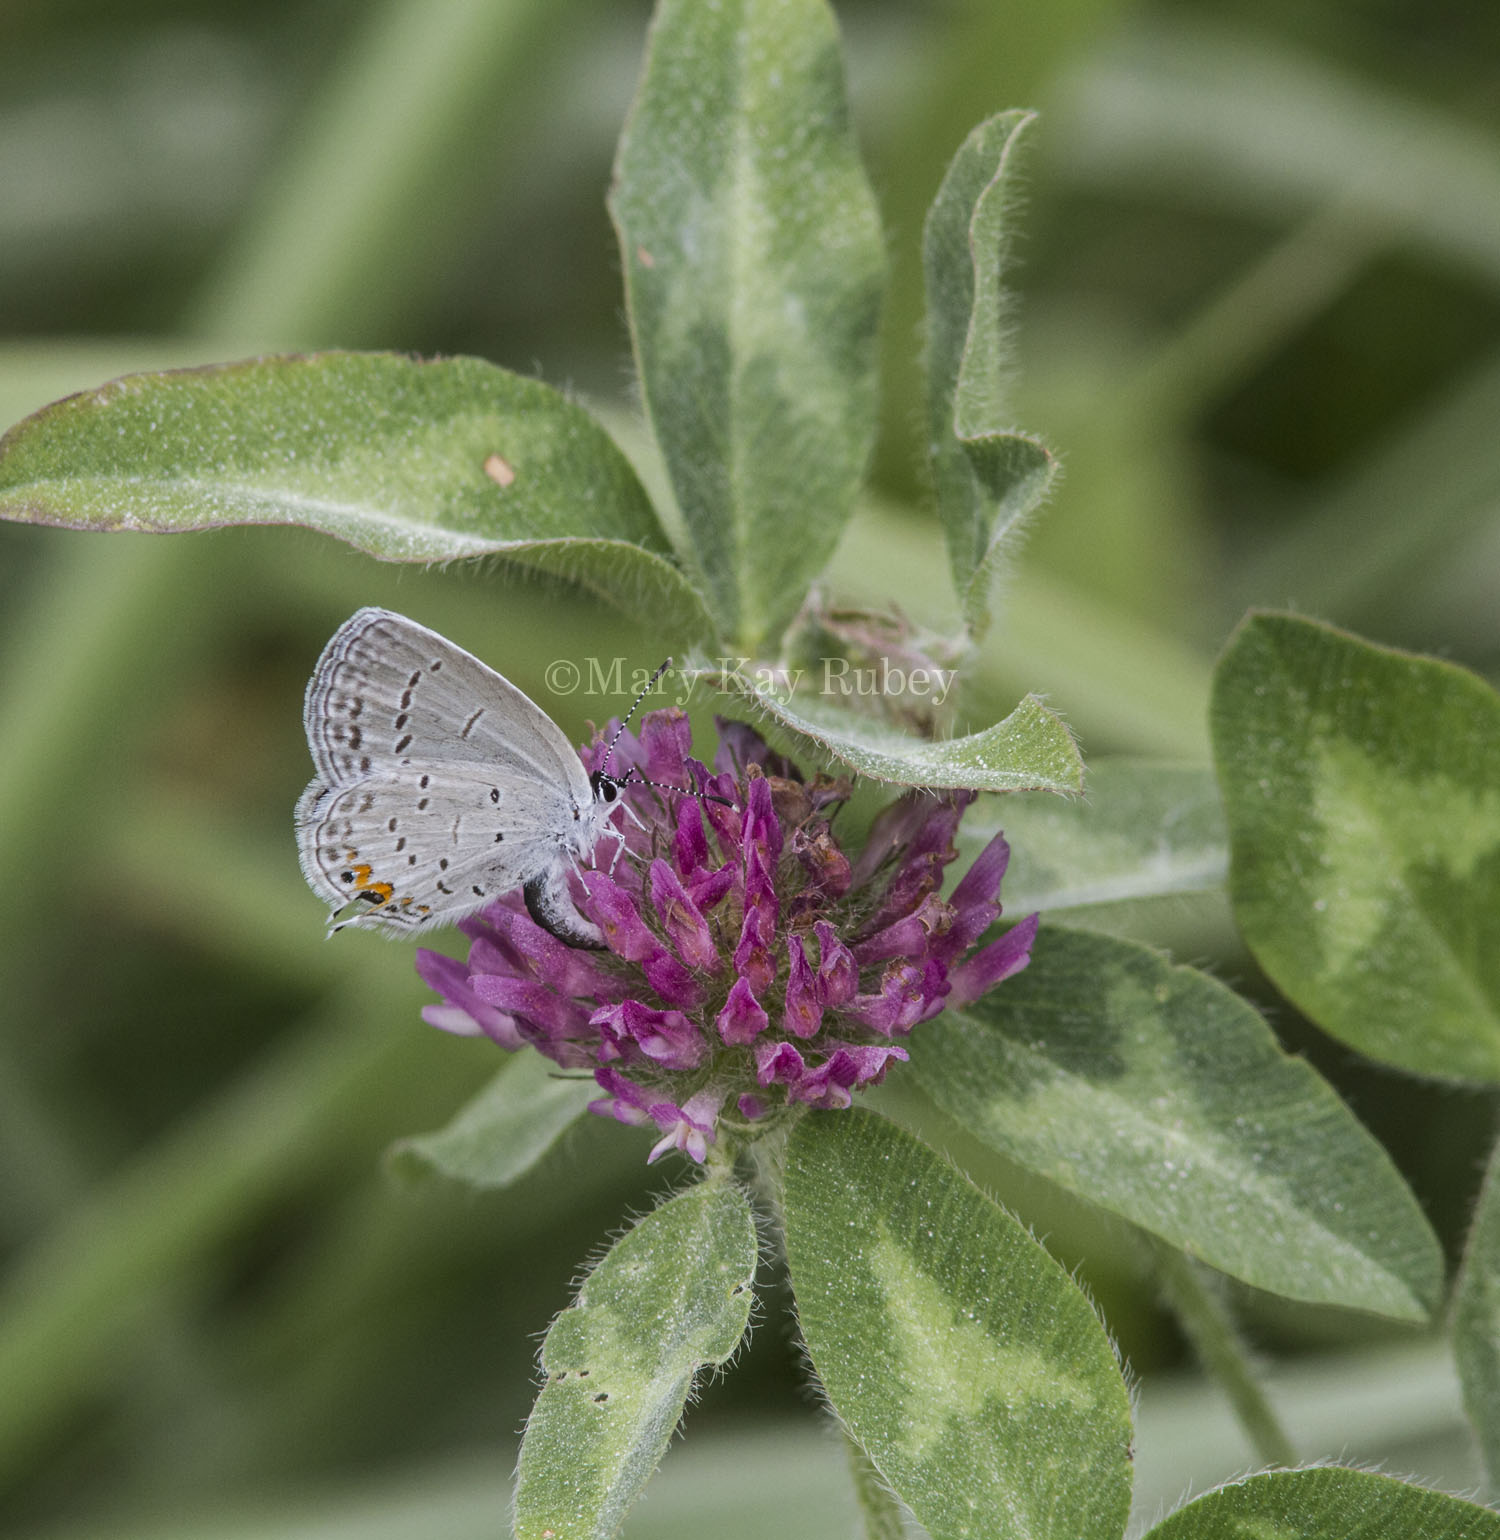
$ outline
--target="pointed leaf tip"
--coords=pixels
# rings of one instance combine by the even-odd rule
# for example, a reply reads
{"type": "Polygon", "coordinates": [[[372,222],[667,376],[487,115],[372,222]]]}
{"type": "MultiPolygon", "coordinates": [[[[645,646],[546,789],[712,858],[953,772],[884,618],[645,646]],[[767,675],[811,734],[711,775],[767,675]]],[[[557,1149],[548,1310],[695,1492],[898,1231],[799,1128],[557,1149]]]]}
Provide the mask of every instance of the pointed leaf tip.
{"type": "Polygon", "coordinates": [[[928,308],[929,433],[934,482],[955,585],[971,632],[981,634],[989,622],[990,590],[1030,516],[1046,496],[1057,469],[1052,455],[1036,437],[1015,430],[1008,413],[1012,344],[1011,303],[1004,284],[1019,145],[1036,114],[1012,110],[992,117],[971,132],[950,166],[926,221],[923,249],[928,308]]]}
{"type": "Polygon", "coordinates": [[[1308,1062],[1284,1053],[1256,1009],[1219,982],[1136,943],[1095,933],[1047,927],[1037,935],[1028,969],[959,1011],[946,1011],[912,1037],[912,1068],[925,1090],[975,1137],[1018,1163],[1258,1288],[1308,1302],[1363,1309],[1410,1322],[1428,1320],[1444,1286],[1441,1249],[1418,1204],[1385,1152],[1308,1062]]]}

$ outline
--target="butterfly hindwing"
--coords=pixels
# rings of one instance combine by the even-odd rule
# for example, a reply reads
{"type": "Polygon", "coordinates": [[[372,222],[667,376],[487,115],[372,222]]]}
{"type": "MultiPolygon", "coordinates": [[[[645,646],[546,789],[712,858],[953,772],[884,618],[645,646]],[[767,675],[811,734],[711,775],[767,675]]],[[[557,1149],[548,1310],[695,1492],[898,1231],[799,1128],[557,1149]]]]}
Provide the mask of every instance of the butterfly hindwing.
{"type": "Polygon", "coordinates": [[[554,790],[528,783],[500,785],[478,772],[465,768],[449,771],[417,771],[400,780],[381,773],[340,788],[313,781],[298,806],[297,827],[304,872],[315,891],[336,909],[356,901],[364,906],[347,923],[405,931],[447,923],[555,868],[563,858],[555,827],[567,814],[554,790]]]}

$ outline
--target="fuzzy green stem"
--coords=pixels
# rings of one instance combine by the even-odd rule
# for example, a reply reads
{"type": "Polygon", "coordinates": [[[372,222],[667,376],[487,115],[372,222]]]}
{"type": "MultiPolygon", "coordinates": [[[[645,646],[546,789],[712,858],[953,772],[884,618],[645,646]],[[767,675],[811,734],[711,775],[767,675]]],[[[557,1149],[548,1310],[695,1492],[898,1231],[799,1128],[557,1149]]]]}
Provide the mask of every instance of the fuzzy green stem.
{"type": "Polygon", "coordinates": [[[863,1540],[902,1540],[906,1532],[900,1505],[863,1448],[846,1432],[844,1436],[847,1454],[861,1520],[863,1540]]]}
{"type": "Polygon", "coordinates": [[[712,1183],[732,1182],[739,1152],[739,1146],[732,1141],[726,1140],[719,1143],[709,1145],[704,1163],[703,1180],[712,1183]]]}
{"type": "Polygon", "coordinates": [[[1157,1240],[1153,1245],[1158,1280],[1167,1302],[1177,1318],[1208,1375],[1219,1383],[1260,1460],[1270,1466],[1288,1467],[1297,1464],[1296,1452],[1254,1373],[1247,1352],[1228,1309],[1205,1270],[1185,1254],[1157,1240]]]}

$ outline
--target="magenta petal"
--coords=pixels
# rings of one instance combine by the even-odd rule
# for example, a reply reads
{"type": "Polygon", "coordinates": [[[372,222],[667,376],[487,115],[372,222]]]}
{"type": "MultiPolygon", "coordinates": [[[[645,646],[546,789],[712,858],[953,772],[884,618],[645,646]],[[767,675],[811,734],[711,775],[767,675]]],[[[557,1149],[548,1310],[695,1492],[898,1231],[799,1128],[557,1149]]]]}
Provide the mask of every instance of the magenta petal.
{"type": "Polygon", "coordinates": [[[752,847],[747,850],[743,870],[743,905],[746,912],[756,911],[764,926],[765,936],[768,942],[775,930],[779,916],[780,902],[776,888],[774,870],[768,870],[759,851],[752,847]]]}
{"type": "Polygon", "coordinates": [[[927,950],[930,928],[924,921],[928,912],[925,901],[922,911],[908,915],[855,945],[852,950],[856,962],[862,967],[894,958],[916,959],[927,950]]]}
{"type": "Polygon", "coordinates": [[[767,919],[763,907],[746,907],[740,939],[733,954],[733,965],[738,978],[737,984],[745,983],[757,998],[765,993],[775,976],[776,967],[771,945],[774,936],[775,916],[767,919]]]}
{"type": "Polygon", "coordinates": [[[776,879],[781,843],[780,827],[772,809],[769,783],[762,780],[753,783],[745,821],[744,870],[744,900],[747,922],[752,908],[760,913],[762,938],[768,946],[774,934],[780,910],[776,879]]]}
{"type": "Polygon", "coordinates": [[[708,1049],[697,1027],[679,1010],[656,1010],[634,999],[593,1012],[589,1024],[599,1028],[606,1044],[622,1053],[632,1046],[647,1058],[669,1070],[684,1070],[698,1067],[708,1049]]]}
{"type": "Polygon", "coordinates": [[[444,998],[441,1004],[423,1006],[423,1019],[430,1025],[456,1035],[473,1036],[483,1034],[510,1051],[525,1045],[526,1039],[519,1031],[512,1016],[482,999],[470,985],[467,964],[424,948],[417,951],[415,968],[428,985],[444,998]]]}
{"type": "Polygon", "coordinates": [[[931,953],[950,966],[980,939],[983,934],[999,916],[1002,907],[997,903],[970,904],[964,911],[955,912],[948,928],[932,938],[931,953]]]}
{"type": "Polygon", "coordinates": [[[705,795],[700,803],[703,813],[715,833],[724,854],[738,853],[742,844],[743,826],[740,808],[741,788],[733,776],[726,774],[711,775],[697,760],[688,760],[688,766],[705,795]]]}
{"type": "Polygon", "coordinates": [[[755,765],[772,773],[779,773],[789,768],[779,756],[774,755],[759,733],[747,723],[716,716],[715,721],[719,742],[715,757],[715,767],[718,772],[742,778],[749,766],[755,765]]]}
{"type": "Polygon", "coordinates": [[[688,1119],[711,1132],[724,1100],[724,1094],[706,1089],[691,1097],[682,1105],[682,1110],[688,1119]]]}
{"type": "Polygon", "coordinates": [[[564,943],[534,922],[528,913],[496,905],[485,911],[491,932],[476,936],[469,958],[471,973],[519,972],[514,963],[511,967],[492,966],[491,950],[520,959],[521,967],[551,985],[560,994],[583,998],[616,998],[620,991],[620,982],[598,966],[593,953],[564,943]]]}
{"type": "Polygon", "coordinates": [[[872,934],[915,908],[927,894],[934,892],[940,886],[943,868],[957,856],[952,841],[963,811],[973,794],[951,793],[940,799],[926,795],[921,803],[923,815],[900,856],[899,864],[889,881],[882,901],[864,928],[864,935],[872,934]]]}
{"type": "Polygon", "coordinates": [[[820,1108],[848,1108],[852,1099],[851,1090],[858,1080],[858,1065],[847,1048],[839,1048],[820,1066],[804,1075],[801,1080],[788,1088],[788,1100],[801,1101],[820,1108]]]}
{"type": "Polygon", "coordinates": [[[474,936],[467,959],[467,971],[471,974],[492,974],[522,977],[535,977],[538,971],[531,961],[514,948],[504,936],[487,928],[474,936]]]}
{"type": "Polygon", "coordinates": [[[665,1003],[683,1010],[694,1010],[704,1003],[709,991],[700,976],[658,945],[654,954],[641,959],[640,966],[651,987],[665,1003]]]}
{"type": "Polygon", "coordinates": [[[509,939],[509,923],[516,915],[520,901],[518,896],[514,905],[509,896],[488,906],[478,914],[459,921],[459,929],[471,938],[472,944],[469,960],[472,972],[507,972],[518,973],[534,971],[534,967],[522,950],[514,946],[509,939]],[[481,948],[485,966],[476,968],[474,948],[481,948]]]}
{"type": "Polygon", "coordinates": [[[471,977],[471,986],[481,1000],[521,1020],[548,1039],[575,1039],[589,1035],[588,1016],[576,1002],[559,995],[544,984],[531,980],[484,974],[471,977]]]}
{"type": "Polygon", "coordinates": [[[678,801],[675,814],[674,859],[678,872],[685,878],[690,878],[708,866],[709,849],[700,808],[696,798],[684,797],[678,801]]]}
{"type": "Polygon", "coordinates": [[[801,936],[793,935],[788,939],[788,951],[790,966],[784,1006],[784,1025],[794,1035],[801,1038],[810,1038],[820,1029],[824,1009],[817,997],[817,979],[806,958],[801,936]]]}
{"type": "Polygon", "coordinates": [[[878,1084],[883,1078],[890,1062],[894,1060],[905,1061],[910,1057],[908,1051],[898,1044],[850,1046],[845,1051],[854,1059],[857,1075],[857,1085],[878,1084]]]}
{"type": "Polygon", "coordinates": [[[586,884],[589,900],[589,915],[598,925],[612,951],[629,961],[638,961],[661,950],[660,943],[645,923],[629,893],[604,872],[593,871],[587,874],[586,884]]]}
{"type": "MultiPolygon", "coordinates": [[[[483,1028],[470,1012],[457,1005],[442,1003],[423,1005],[420,1009],[421,1018],[427,1024],[455,1036],[476,1037],[486,1035],[483,1028]]],[[[496,1016],[508,1021],[501,1013],[495,1012],[496,1016]]]]}
{"type": "Polygon", "coordinates": [[[759,849],[765,865],[773,875],[782,850],[782,834],[779,821],[776,816],[769,781],[760,776],[750,782],[743,827],[743,842],[747,849],[759,849]]]}
{"type": "Polygon", "coordinates": [[[864,846],[853,866],[853,880],[858,887],[868,883],[885,861],[910,845],[927,822],[936,806],[936,799],[927,793],[909,793],[882,810],[872,824],[864,846]]]}
{"type": "Polygon", "coordinates": [[[738,862],[728,861],[712,873],[700,873],[687,884],[687,892],[700,911],[705,913],[715,907],[734,887],[739,877],[738,862]]]}
{"type": "Polygon", "coordinates": [[[756,998],[747,979],[742,977],[736,980],[717,1018],[716,1026],[724,1042],[731,1044],[744,1044],[752,1041],[769,1025],[767,1014],[756,998]]]}
{"type": "Polygon", "coordinates": [[[746,902],[765,906],[774,910],[779,904],[776,882],[776,865],[760,842],[746,844],[744,858],[744,882],[746,902]]]}
{"type": "Polygon", "coordinates": [[[988,843],[953,890],[949,898],[950,905],[961,911],[973,904],[987,904],[993,901],[998,893],[1008,865],[1010,848],[1003,835],[997,834],[988,843]]]}
{"type": "Polygon", "coordinates": [[[643,919],[634,899],[620,884],[601,871],[589,873],[590,912],[602,931],[612,952],[639,965],[648,982],[666,1004],[685,1010],[696,1009],[706,998],[707,988],[697,974],[669,953],[643,919]]]}
{"type": "Polygon", "coordinates": [[[595,1082],[614,1099],[611,1103],[594,1102],[590,1104],[590,1110],[604,1110],[621,1121],[636,1123],[645,1121],[650,1099],[643,1090],[619,1071],[611,1067],[601,1067],[594,1070],[595,1082]]]}
{"type": "Polygon", "coordinates": [[[844,1012],[871,1029],[885,1035],[908,1032],[921,1018],[926,1001],[923,970],[906,963],[897,963],[887,968],[883,976],[880,993],[871,995],[857,995],[843,1006],[844,1012]]]}
{"type": "Polygon", "coordinates": [[[877,909],[863,928],[862,935],[871,935],[914,910],[930,895],[935,894],[941,885],[943,866],[954,857],[951,849],[946,852],[931,852],[906,860],[891,879],[877,909]]]}
{"type": "Polygon", "coordinates": [[[822,1065],[805,1073],[788,1091],[788,1100],[801,1101],[820,1108],[845,1108],[850,1106],[852,1089],[881,1082],[890,1059],[904,1060],[909,1057],[905,1049],[895,1045],[840,1046],[822,1065]]]}
{"type": "Polygon", "coordinates": [[[415,968],[420,977],[435,992],[452,1000],[471,993],[468,986],[469,968],[467,963],[426,948],[418,948],[415,955],[415,968]]]}
{"type": "Polygon", "coordinates": [[[978,998],[1000,982],[1025,968],[1030,960],[1030,951],[1039,922],[1039,915],[1032,915],[1021,921],[1003,936],[964,961],[950,972],[951,991],[945,1003],[954,1006],[963,1006],[978,998]]]}
{"type": "Polygon", "coordinates": [[[645,759],[645,778],[674,786],[685,786],[687,782],[686,758],[691,746],[691,725],[686,713],[676,706],[648,712],[641,721],[640,740],[645,759]]]}
{"type": "Polygon", "coordinates": [[[597,1115],[609,1116],[626,1125],[639,1125],[650,1121],[646,1113],[614,1097],[591,1099],[586,1110],[597,1115]]]}
{"type": "Polygon", "coordinates": [[[999,834],[988,843],[950,895],[949,902],[953,911],[953,920],[946,932],[935,938],[933,950],[945,962],[951,964],[979,939],[1002,912],[996,898],[1009,858],[1009,846],[999,834]]]}
{"type": "Polygon", "coordinates": [[[818,972],[818,998],[825,1007],[839,1007],[856,995],[858,984],[858,967],[852,953],[827,921],[818,921],[813,928],[820,944],[820,960],[818,972]]]}
{"type": "Polygon", "coordinates": [[[926,1020],[935,1015],[944,1007],[952,987],[947,966],[936,957],[929,957],[923,965],[923,974],[921,987],[922,1005],[918,1020],[926,1020]]]}
{"type": "Polygon", "coordinates": [[[618,1071],[610,1069],[595,1070],[595,1082],[613,1095],[640,1110],[645,1111],[650,1104],[650,1097],[644,1090],[618,1071]]]}
{"type": "Polygon", "coordinates": [[[775,1083],[793,1084],[805,1073],[805,1060],[795,1046],[787,1041],[756,1043],[754,1050],[757,1069],[757,1082],[764,1087],[775,1083]]]}
{"type": "Polygon", "coordinates": [[[723,1094],[705,1090],[688,1099],[680,1109],[671,1106],[651,1108],[652,1117],[666,1132],[646,1156],[648,1165],[675,1147],[700,1163],[706,1159],[707,1145],[715,1141],[717,1117],[724,1098],[723,1094]]]}
{"type": "Polygon", "coordinates": [[[669,865],[660,858],[650,863],[649,878],[652,900],[662,924],[679,955],[687,965],[710,973],[719,971],[722,963],[714,938],[702,914],[669,865]]]}

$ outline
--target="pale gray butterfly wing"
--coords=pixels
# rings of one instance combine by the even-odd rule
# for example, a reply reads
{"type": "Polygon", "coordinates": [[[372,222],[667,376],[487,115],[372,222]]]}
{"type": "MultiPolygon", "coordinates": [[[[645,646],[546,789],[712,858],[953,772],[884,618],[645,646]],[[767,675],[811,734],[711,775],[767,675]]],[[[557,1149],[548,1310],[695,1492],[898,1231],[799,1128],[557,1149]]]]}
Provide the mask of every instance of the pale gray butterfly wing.
{"type": "Polygon", "coordinates": [[[524,886],[531,911],[566,941],[596,946],[603,938],[576,912],[566,890],[566,871],[604,832],[608,808],[597,799],[576,750],[546,714],[499,674],[437,634],[389,611],[365,608],[338,630],[325,649],[308,687],[304,722],[318,775],[300,799],[295,820],[302,866],[311,887],[337,911],[355,903],[363,906],[343,922],[402,934],[456,921],[516,886],[524,886]]]}
{"type": "Polygon", "coordinates": [[[343,784],[381,769],[404,769],[437,756],[439,764],[471,762],[564,788],[581,807],[592,798],[590,783],[576,750],[549,716],[500,674],[442,636],[392,611],[365,607],[339,628],[326,646],[307,689],[304,720],[318,776],[329,785],[343,784]]]}

